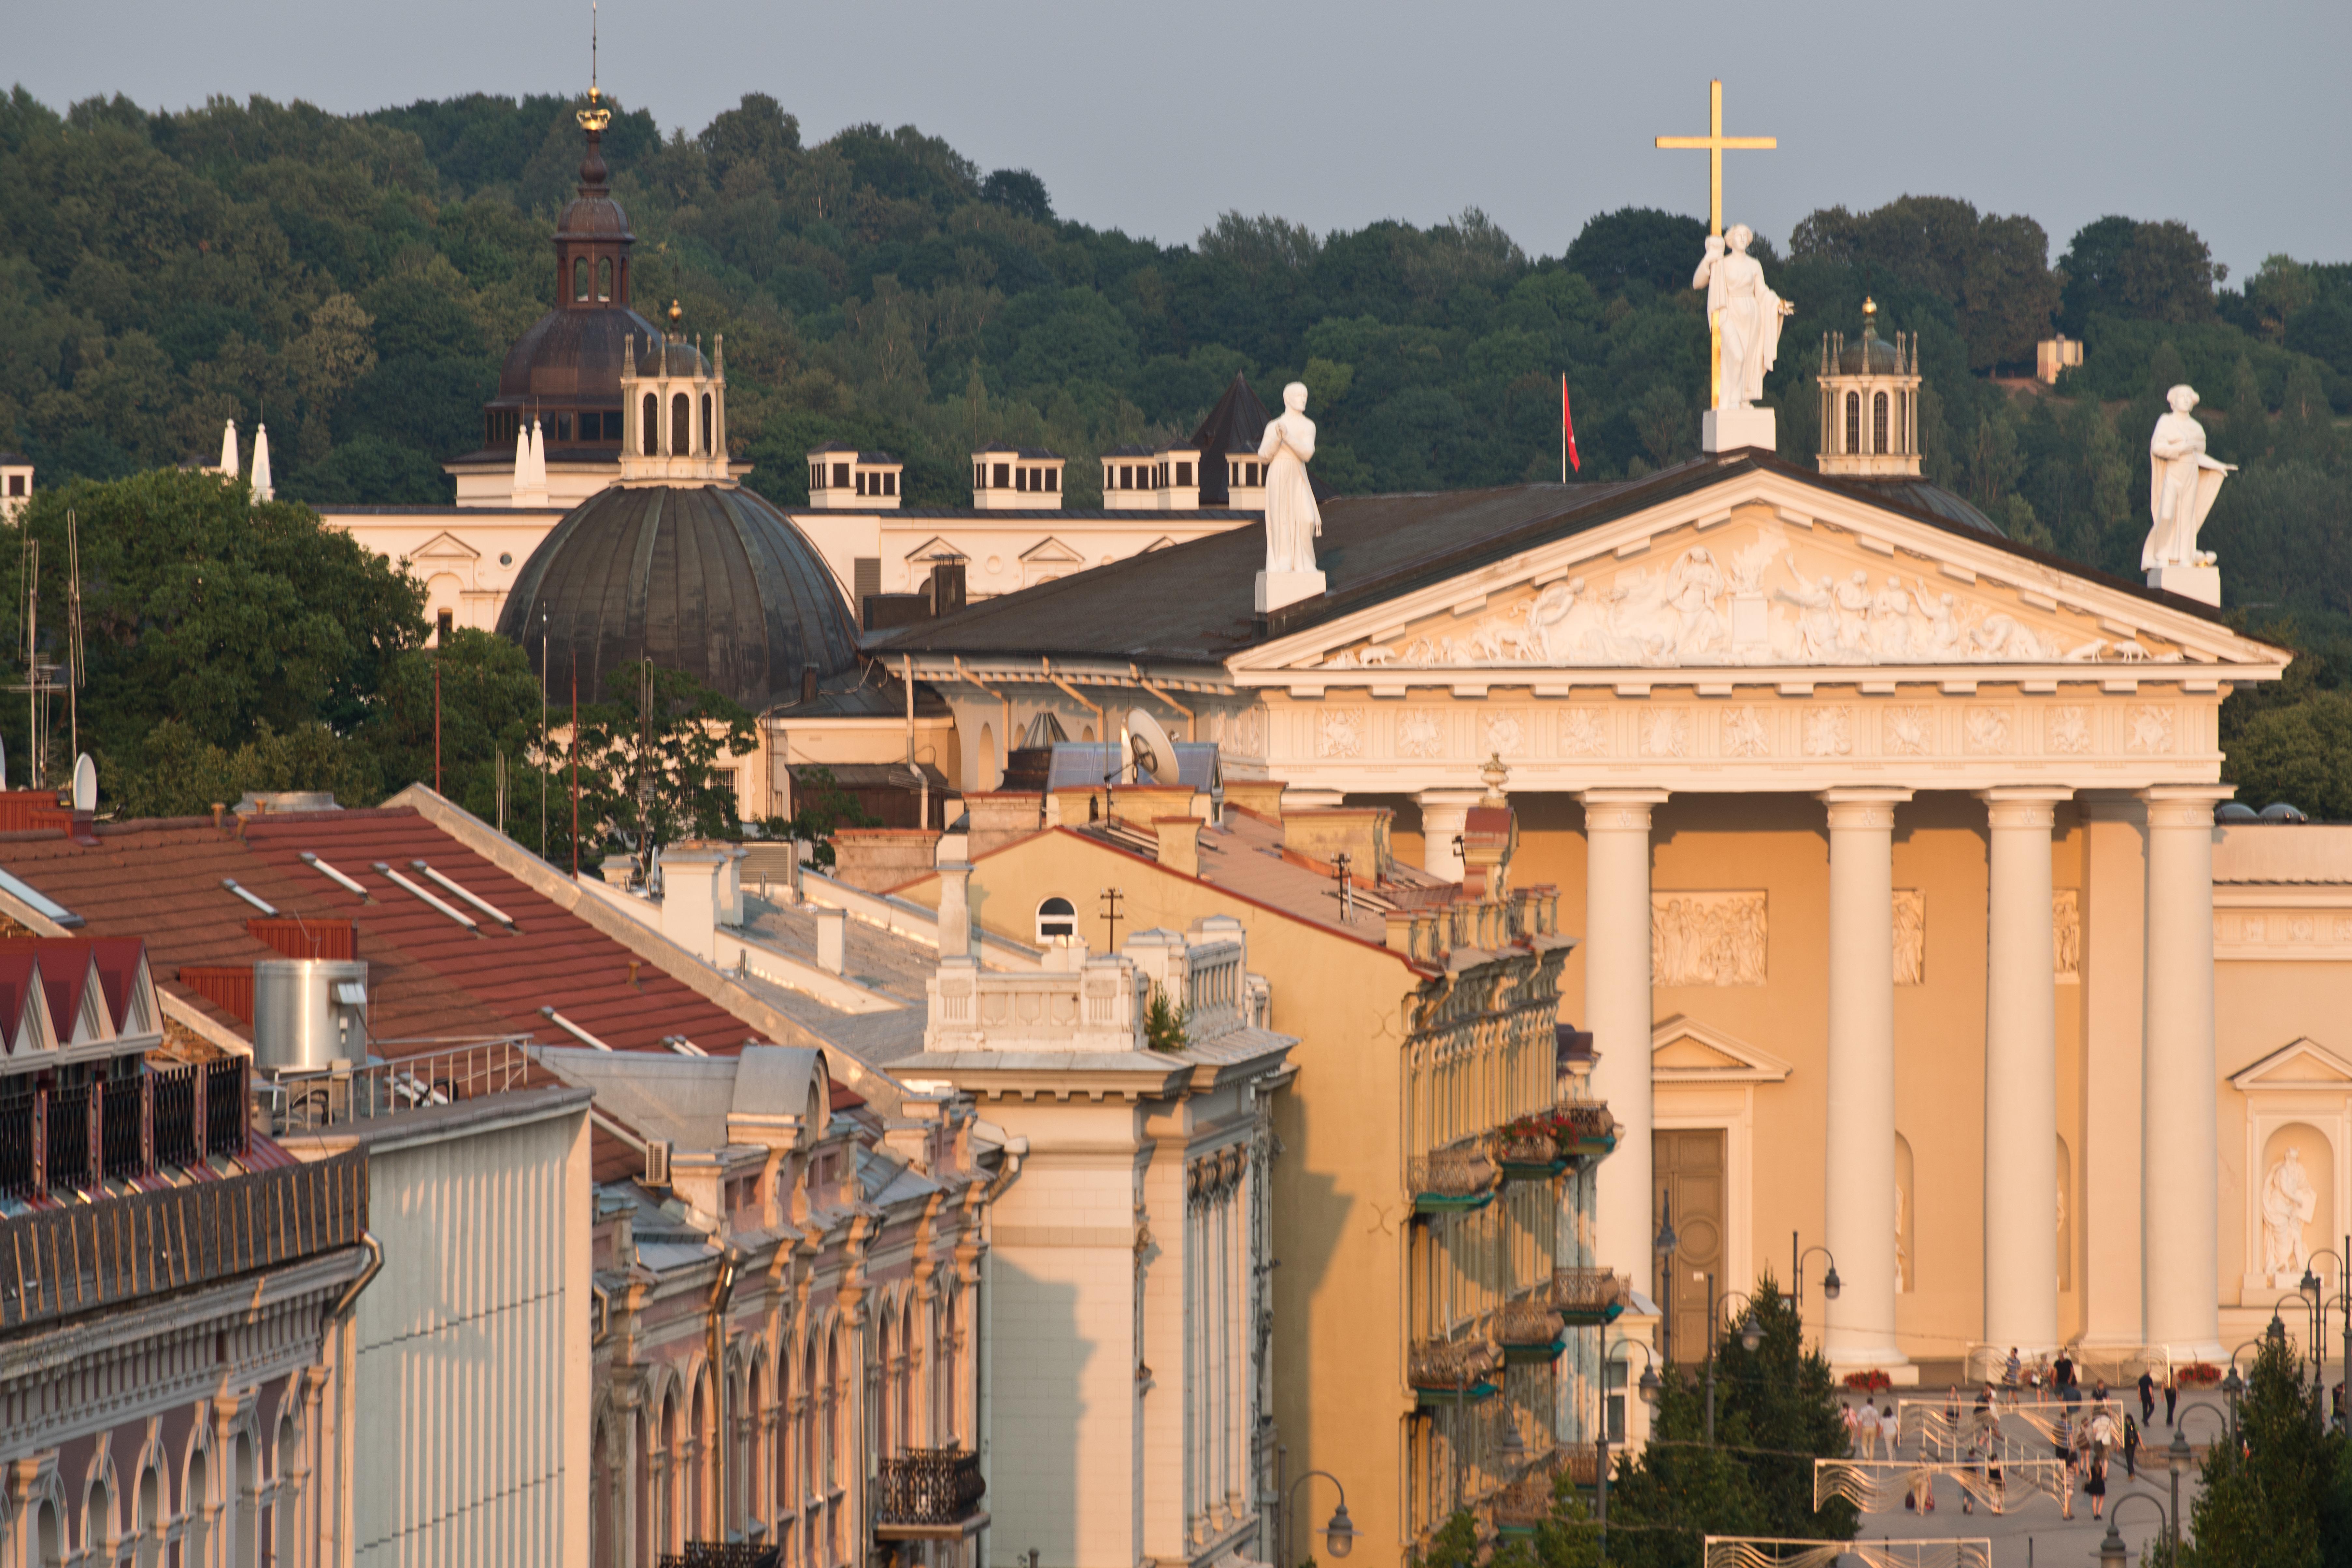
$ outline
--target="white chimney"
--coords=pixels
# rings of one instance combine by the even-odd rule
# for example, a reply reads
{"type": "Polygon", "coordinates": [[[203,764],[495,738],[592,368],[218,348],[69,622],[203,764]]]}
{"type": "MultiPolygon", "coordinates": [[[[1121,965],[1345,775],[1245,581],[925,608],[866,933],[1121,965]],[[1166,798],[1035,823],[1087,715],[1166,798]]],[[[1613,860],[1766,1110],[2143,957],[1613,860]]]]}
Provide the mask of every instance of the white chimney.
{"type": "Polygon", "coordinates": [[[274,487],[271,471],[266,423],[257,426],[254,447],[251,475],[252,492],[257,500],[266,501],[274,500],[274,487]]]}
{"type": "Polygon", "coordinates": [[[846,911],[837,908],[819,908],[813,910],[815,931],[816,963],[820,968],[835,974],[844,973],[845,967],[845,937],[846,911]]]}

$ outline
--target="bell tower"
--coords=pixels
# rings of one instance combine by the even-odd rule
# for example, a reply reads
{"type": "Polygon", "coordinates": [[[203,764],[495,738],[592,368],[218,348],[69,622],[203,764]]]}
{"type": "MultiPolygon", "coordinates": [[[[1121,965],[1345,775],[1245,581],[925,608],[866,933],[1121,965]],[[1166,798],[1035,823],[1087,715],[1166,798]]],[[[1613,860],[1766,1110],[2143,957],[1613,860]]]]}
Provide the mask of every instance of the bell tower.
{"type": "Polygon", "coordinates": [[[558,269],[556,296],[560,308],[575,310],[629,308],[631,298],[630,253],[635,240],[624,211],[610,198],[609,170],[601,152],[601,136],[613,117],[597,87],[591,86],[588,107],[577,111],[576,118],[585,133],[586,147],[579,172],[578,199],[565,207],[555,238],[558,269]]]}
{"type": "Polygon", "coordinates": [[[1818,374],[1821,416],[1818,468],[1825,475],[1866,478],[1917,478],[1920,474],[1916,403],[1919,385],[1916,336],[1896,332],[1891,343],[1876,336],[1874,300],[1864,300],[1864,326],[1859,342],[1849,344],[1842,333],[1824,333],[1818,374]]]}

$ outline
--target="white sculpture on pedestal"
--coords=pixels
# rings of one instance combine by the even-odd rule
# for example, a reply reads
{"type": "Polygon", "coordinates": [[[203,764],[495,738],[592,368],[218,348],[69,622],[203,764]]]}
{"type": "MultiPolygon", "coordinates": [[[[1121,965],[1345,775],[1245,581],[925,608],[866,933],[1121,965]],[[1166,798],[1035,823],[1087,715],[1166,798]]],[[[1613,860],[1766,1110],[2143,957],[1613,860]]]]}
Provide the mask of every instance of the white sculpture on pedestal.
{"type": "Polygon", "coordinates": [[[1262,614],[1325,593],[1327,578],[1317,567],[1314,541],[1320,534],[1320,515],[1305,467],[1314,455],[1316,426],[1304,414],[1308,394],[1305,384],[1293,382],[1283,389],[1284,414],[1266,424],[1258,456],[1268,460],[1265,482],[1266,565],[1257,578],[1256,608],[1262,614]]]}
{"type": "Polygon", "coordinates": [[[2263,1271],[2284,1289],[2296,1281],[2305,1262],[2304,1228],[2315,1215],[2317,1194],[2301,1163],[2299,1150],[2290,1146],[2267,1174],[2262,1194],[2263,1271]]]}
{"type": "Polygon", "coordinates": [[[2200,400],[2193,388],[2180,384],[2166,395],[2170,412],[2158,418],[2151,437],[2151,530],[2144,545],[2142,564],[2149,586],[2163,587],[2218,606],[2220,600],[2216,556],[2196,549],[2196,536],[2211,508],[2225,476],[2237,470],[2207,456],[2205,429],[2189,413],[2200,400]]]}
{"type": "Polygon", "coordinates": [[[1773,448],[1777,441],[1772,412],[1752,406],[1762,395],[1764,375],[1774,366],[1782,321],[1794,308],[1768,289],[1760,264],[1746,253],[1754,235],[1746,225],[1733,225],[1722,237],[1708,236],[1705,255],[1694,276],[1693,288],[1706,289],[1707,315],[1717,336],[1717,401],[1706,416],[1704,447],[1711,452],[1751,446],[1773,448]]]}

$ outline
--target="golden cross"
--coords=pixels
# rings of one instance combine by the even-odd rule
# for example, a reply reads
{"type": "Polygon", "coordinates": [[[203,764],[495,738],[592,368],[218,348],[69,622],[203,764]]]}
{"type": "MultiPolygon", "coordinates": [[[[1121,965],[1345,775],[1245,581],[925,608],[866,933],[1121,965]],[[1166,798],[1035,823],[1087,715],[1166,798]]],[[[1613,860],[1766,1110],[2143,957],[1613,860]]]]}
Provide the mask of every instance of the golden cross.
{"type": "MultiPolygon", "coordinates": [[[[1723,85],[1719,78],[1710,82],[1710,131],[1706,136],[1657,136],[1654,143],[1658,149],[1705,150],[1709,153],[1709,235],[1723,235],[1723,153],[1727,150],[1771,150],[1777,147],[1776,137],[1726,137],[1723,132],[1723,85]]],[[[1719,324],[1710,319],[1710,402],[1719,405],[1722,395],[1719,324]]]]}
{"type": "Polygon", "coordinates": [[[1710,132],[1706,136],[1659,136],[1654,140],[1657,149],[1707,150],[1710,156],[1709,184],[1709,233],[1719,236],[1723,231],[1723,153],[1727,150],[1771,150],[1777,148],[1776,137],[1726,137],[1723,131],[1723,84],[1718,78],[1710,82],[1710,132]]]}

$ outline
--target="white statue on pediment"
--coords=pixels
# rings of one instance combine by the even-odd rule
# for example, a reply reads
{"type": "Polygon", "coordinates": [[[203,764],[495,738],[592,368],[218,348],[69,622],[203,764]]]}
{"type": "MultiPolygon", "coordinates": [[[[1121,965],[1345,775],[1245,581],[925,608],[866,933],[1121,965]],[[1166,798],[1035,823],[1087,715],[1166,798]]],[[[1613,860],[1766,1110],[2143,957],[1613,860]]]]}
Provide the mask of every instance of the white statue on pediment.
{"type": "Polygon", "coordinates": [[[2144,544],[2142,569],[2212,565],[2216,557],[2196,548],[2197,534],[2212,506],[2225,476],[2237,470],[2207,456],[2205,430],[2190,413],[2200,399],[2193,388],[2181,384],[2168,392],[2168,413],[2158,418],[2151,437],[2151,510],[2153,526],[2144,544]]]}
{"type": "Polygon", "coordinates": [[[1717,331],[1720,347],[1718,409],[1745,410],[1762,396],[1764,376],[1775,364],[1782,320],[1795,309],[1768,288],[1760,264],[1746,253],[1754,235],[1747,225],[1734,225],[1723,235],[1707,237],[1704,256],[1694,276],[1693,288],[1706,290],[1706,313],[1717,331]]]}
{"type": "Polygon", "coordinates": [[[1283,391],[1285,412],[1266,425],[1258,455],[1269,460],[1265,476],[1267,572],[1311,573],[1317,570],[1314,540],[1320,534],[1320,515],[1306,469],[1315,452],[1316,426],[1304,413],[1308,393],[1303,383],[1291,383],[1283,391]]]}

